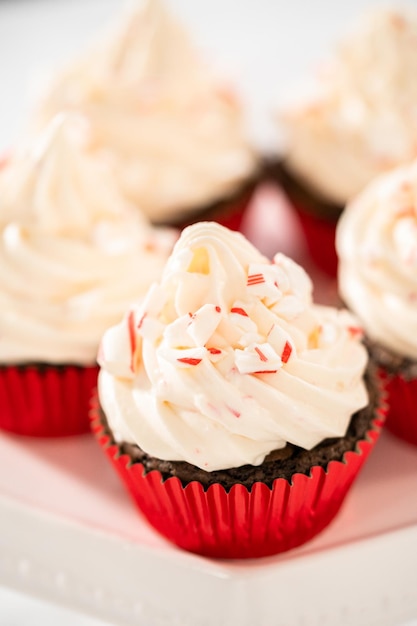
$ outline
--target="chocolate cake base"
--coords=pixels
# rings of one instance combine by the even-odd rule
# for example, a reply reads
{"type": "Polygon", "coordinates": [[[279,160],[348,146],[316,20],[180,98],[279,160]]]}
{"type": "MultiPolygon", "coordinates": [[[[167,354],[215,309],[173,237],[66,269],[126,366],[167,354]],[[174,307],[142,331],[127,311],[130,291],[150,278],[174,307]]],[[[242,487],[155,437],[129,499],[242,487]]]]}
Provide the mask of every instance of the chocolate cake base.
{"type": "Polygon", "coordinates": [[[190,211],[182,211],[180,209],[165,219],[151,220],[154,226],[167,226],[177,228],[183,228],[195,222],[208,221],[219,221],[233,219],[234,213],[250,201],[251,196],[260,180],[260,170],[257,171],[232,193],[220,199],[214,201],[190,211]]]}
{"type": "Polygon", "coordinates": [[[417,378],[417,361],[407,357],[402,356],[376,342],[367,337],[365,339],[365,344],[374,363],[385,370],[391,375],[398,375],[403,376],[404,380],[409,381],[417,378]]]}
{"type": "MultiPolygon", "coordinates": [[[[161,460],[149,455],[136,445],[124,442],[119,445],[121,454],[127,454],[130,458],[132,463],[143,463],[145,473],[155,470],[160,472],[164,480],[174,476],[178,477],[184,487],[192,481],[199,481],[206,490],[211,484],[220,483],[227,491],[238,482],[249,489],[257,482],[262,482],[271,487],[275,479],[283,478],[290,482],[292,477],[295,473],[309,475],[313,466],[322,466],[325,470],[331,461],[342,461],[344,454],[348,451],[354,451],[358,442],[366,438],[366,433],[373,428],[372,422],[380,402],[379,386],[374,369],[369,367],[365,378],[369,396],[369,405],[353,415],[345,437],[326,439],[311,450],[305,450],[297,446],[287,445],[284,454],[282,450],[270,453],[260,466],[245,465],[237,468],[208,472],[186,462],[161,460]]],[[[110,437],[111,445],[116,443],[109,428],[104,412],[100,410],[102,430],[110,437]]]]}

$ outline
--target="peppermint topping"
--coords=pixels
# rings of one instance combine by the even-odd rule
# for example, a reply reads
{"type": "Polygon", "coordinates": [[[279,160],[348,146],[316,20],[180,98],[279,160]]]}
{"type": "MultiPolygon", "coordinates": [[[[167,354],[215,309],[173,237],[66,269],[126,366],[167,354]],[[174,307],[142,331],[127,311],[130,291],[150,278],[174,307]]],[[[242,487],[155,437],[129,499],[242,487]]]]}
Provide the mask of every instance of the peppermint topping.
{"type": "Polygon", "coordinates": [[[220,354],[223,352],[219,349],[211,347],[206,349],[211,353],[209,354],[216,355],[220,354]]]}
{"type": "Polygon", "coordinates": [[[284,349],[281,355],[281,359],[283,363],[287,363],[290,357],[292,352],[292,348],[289,342],[287,341],[285,344],[284,349]]]}
{"type": "Polygon", "coordinates": [[[134,312],[130,311],[128,315],[128,326],[130,345],[131,358],[130,361],[130,368],[134,373],[135,369],[135,362],[136,342],[135,321],[134,312]]]}
{"type": "Polygon", "coordinates": [[[265,278],[263,274],[261,273],[257,273],[259,274],[255,274],[248,276],[247,285],[249,286],[253,286],[259,284],[265,283],[265,278]]]}
{"type": "Polygon", "coordinates": [[[160,353],[163,358],[170,363],[179,368],[194,367],[200,364],[203,360],[205,356],[206,350],[203,348],[177,349],[164,349],[162,348],[160,353]]]}
{"type": "Polygon", "coordinates": [[[247,313],[243,308],[239,307],[234,307],[232,308],[231,309],[231,313],[237,314],[245,317],[249,317],[247,313]]]}
{"type": "Polygon", "coordinates": [[[243,350],[235,350],[235,361],[238,371],[242,374],[255,374],[260,372],[267,373],[275,372],[282,367],[282,361],[270,345],[266,343],[259,345],[255,344],[246,348],[243,350]]]}
{"type": "Polygon", "coordinates": [[[227,409],[234,417],[239,418],[241,417],[241,413],[235,409],[227,405],[226,406],[227,409]]]}
{"type": "Polygon", "coordinates": [[[147,315],[147,313],[145,312],[140,319],[138,324],[137,327],[139,329],[141,328],[145,319],[147,315]]]}
{"type": "Polygon", "coordinates": [[[268,359],[265,355],[261,350],[259,347],[255,347],[254,349],[257,354],[258,354],[261,361],[268,361],[268,359]]]}
{"type": "Polygon", "coordinates": [[[221,319],[216,310],[216,307],[210,304],[206,304],[193,314],[188,326],[188,333],[196,345],[205,345],[211,337],[219,324],[221,319]]]}
{"type": "Polygon", "coordinates": [[[194,366],[198,365],[201,361],[203,359],[187,357],[182,357],[184,358],[178,358],[177,361],[184,364],[194,366]]]}
{"type": "Polygon", "coordinates": [[[363,330],[361,327],[357,326],[349,326],[347,329],[349,333],[351,336],[352,337],[360,339],[363,337],[363,330]]]}

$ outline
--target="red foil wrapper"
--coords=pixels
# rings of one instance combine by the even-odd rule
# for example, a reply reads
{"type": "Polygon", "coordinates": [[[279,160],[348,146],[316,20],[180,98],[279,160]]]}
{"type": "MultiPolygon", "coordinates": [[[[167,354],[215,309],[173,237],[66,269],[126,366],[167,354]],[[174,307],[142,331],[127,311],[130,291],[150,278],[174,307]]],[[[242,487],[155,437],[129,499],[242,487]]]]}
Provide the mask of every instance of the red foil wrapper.
{"type": "Polygon", "coordinates": [[[335,245],[335,240],[337,220],[333,219],[326,219],[322,217],[316,216],[303,210],[302,208],[291,202],[297,214],[301,228],[305,238],[307,248],[311,258],[318,268],[331,278],[337,278],[338,260],[335,245]]]}
{"type": "Polygon", "coordinates": [[[90,398],[97,383],[98,366],[83,367],[74,365],[64,366],[42,365],[0,366],[0,429],[22,435],[41,437],[67,436],[85,433],[90,430],[89,417],[90,398]]]}
{"type": "Polygon", "coordinates": [[[388,375],[385,371],[382,375],[386,378],[386,387],[388,395],[388,402],[389,406],[386,423],[388,430],[395,435],[411,444],[417,445],[417,379],[407,380],[401,375],[388,375]]]}
{"type": "Polygon", "coordinates": [[[326,471],[320,466],[313,467],[309,476],[298,474],[294,475],[291,484],[283,478],[275,479],[272,488],[261,482],[255,483],[250,490],[240,484],[236,484],[228,491],[220,484],[211,485],[206,491],[199,482],[193,482],[184,487],[176,476],[164,480],[157,470],[145,474],[141,463],[131,464],[129,456],[122,454],[118,445],[112,444],[99,419],[97,401],[95,397],[92,407],[92,428],[98,441],[136,504],[152,526],[164,536],[183,549],[209,557],[228,558],[251,558],[268,556],[288,550],[306,542],[327,526],[337,513],[353,481],[367,458],[377,439],[384,420],[385,408],[381,405],[364,440],[358,442],[356,450],[345,453],[343,462],[331,461],[326,471]]]}

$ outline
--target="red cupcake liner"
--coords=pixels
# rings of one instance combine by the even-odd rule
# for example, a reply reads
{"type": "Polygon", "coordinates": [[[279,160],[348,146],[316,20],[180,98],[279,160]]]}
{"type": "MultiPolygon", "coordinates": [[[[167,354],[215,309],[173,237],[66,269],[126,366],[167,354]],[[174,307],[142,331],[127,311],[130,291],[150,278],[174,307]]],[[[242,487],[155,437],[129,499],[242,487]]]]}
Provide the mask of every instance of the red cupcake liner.
{"type": "Polygon", "coordinates": [[[316,216],[306,211],[299,205],[291,201],[291,203],[299,219],[299,223],[305,239],[307,249],[311,258],[317,267],[331,278],[337,278],[338,259],[336,251],[335,242],[337,219],[326,219],[322,217],[316,216]]]}
{"type": "Polygon", "coordinates": [[[272,488],[260,482],[254,484],[250,490],[240,484],[236,484],[228,491],[220,484],[211,485],[206,491],[199,482],[192,482],[183,487],[178,477],[171,477],[164,481],[159,471],[144,473],[143,464],[131,463],[128,455],[122,454],[118,445],[111,443],[110,437],[104,432],[99,416],[97,398],[92,403],[92,429],[97,439],[137,506],[152,526],[164,536],[183,549],[209,557],[228,558],[251,558],[268,556],[288,550],[308,541],[328,525],[337,513],[348,491],[378,438],[386,410],[382,403],[376,412],[372,425],[365,438],[357,443],[356,450],[345,453],[343,461],[331,461],[326,470],[318,466],[312,468],[310,475],[294,474],[291,484],[283,478],[275,479],[272,488]]]}
{"type": "Polygon", "coordinates": [[[417,379],[406,380],[402,375],[390,375],[386,372],[380,372],[386,379],[386,387],[388,395],[388,401],[389,407],[386,422],[387,429],[396,436],[414,445],[417,445],[417,379]]]}
{"type": "Polygon", "coordinates": [[[32,365],[0,366],[0,429],[17,434],[38,437],[50,437],[75,435],[89,432],[89,408],[91,396],[97,383],[98,366],[83,367],[79,366],[55,366],[42,364],[38,366],[32,365]]]}

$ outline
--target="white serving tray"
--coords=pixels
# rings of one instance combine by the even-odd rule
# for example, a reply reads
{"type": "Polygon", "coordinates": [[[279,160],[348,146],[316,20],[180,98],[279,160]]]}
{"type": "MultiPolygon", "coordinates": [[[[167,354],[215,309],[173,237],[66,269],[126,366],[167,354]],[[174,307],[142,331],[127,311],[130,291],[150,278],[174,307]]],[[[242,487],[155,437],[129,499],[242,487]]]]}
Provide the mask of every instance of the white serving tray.
{"type": "Polygon", "coordinates": [[[254,626],[397,626],[400,622],[417,616],[417,450],[384,432],[365,468],[355,484],[336,520],[314,540],[302,547],[282,555],[260,560],[233,562],[209,560],[183,552],[169,544],[152,530],[137,512],[92,436],[85,436],[59,440],[37,440],[0,434],[0,583],[111,621],[120,626],[254,626]]]}

